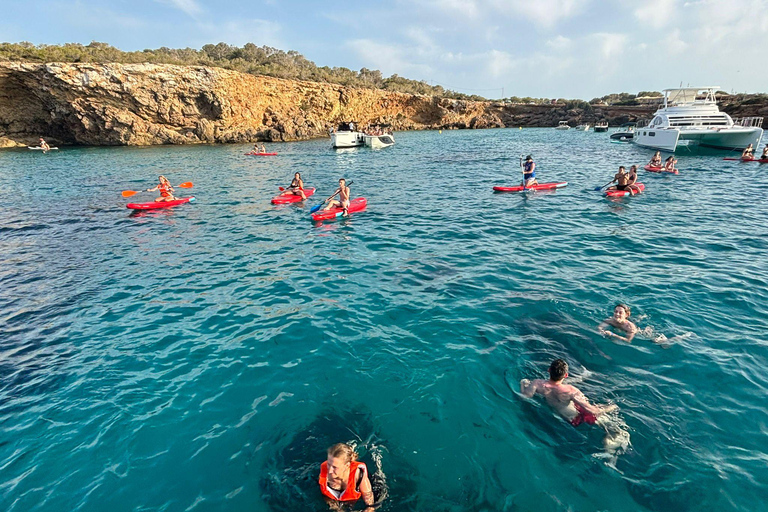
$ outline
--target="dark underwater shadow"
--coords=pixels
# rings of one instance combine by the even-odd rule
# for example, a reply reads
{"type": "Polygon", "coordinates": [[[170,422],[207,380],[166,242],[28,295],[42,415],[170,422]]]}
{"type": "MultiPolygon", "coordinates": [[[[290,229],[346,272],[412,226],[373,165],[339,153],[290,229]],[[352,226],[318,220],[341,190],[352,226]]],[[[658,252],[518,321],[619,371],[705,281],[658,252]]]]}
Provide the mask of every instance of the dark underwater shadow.
{"type": "MultiPolygon", "coordinates": [[[[339,442],[345,442],[354,446],[361,459],[368,467],[378,511],[416,511],[417,492],[414,478],[418,472],[411,463],[393,454],[378,433],[370,412],[363,407],[357,407],[347,411],[335,407],[325,409],[304,429],[296,434],[286,447],[268,455],[270,461],[259,483],[263,499],[270,509],[278,512],[291,512],[328,511],[329,507],[319,490],[318,480],[320,465],[325,459],[327,447],[339,442]]],[[[361,499],[355,504],[343,506],[344,510],[363,510],[365,506],[361,499]]]]}

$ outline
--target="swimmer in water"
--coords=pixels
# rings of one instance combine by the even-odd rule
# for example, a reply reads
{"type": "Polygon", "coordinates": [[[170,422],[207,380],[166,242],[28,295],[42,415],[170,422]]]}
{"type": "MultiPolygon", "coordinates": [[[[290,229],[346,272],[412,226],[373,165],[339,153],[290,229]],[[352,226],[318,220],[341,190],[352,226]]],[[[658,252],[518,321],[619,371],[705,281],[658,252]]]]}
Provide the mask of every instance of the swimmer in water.
{"type": "MultiPolygon", "coordinates": [[[[330,447],[327,451],[327,460],[321,464],[319,482],[321,492],[331,503],[340,502],[351,502],[356,501],[362,497],[368,507],[374,506],[374,496],[366,465],[357,461],[358,455],[350,445],[339,443],[330,447]]],[[[374,510],[370,508],[366,510],[374,510]]]]}
{"type": "Polygon", "coordinates": [[[630,308],[623,304],[617,304],[614,309],[613,316],[606,319],[598,325],[598,329],[599,333],[605,336],[613,338],[630,343],[638,331],[636,325],[629,320],[631,313],[630,308]],[[627,336],[622,336],[618,334],[614,333],[607,329],[608,326],[624,331],[627,336]]]}

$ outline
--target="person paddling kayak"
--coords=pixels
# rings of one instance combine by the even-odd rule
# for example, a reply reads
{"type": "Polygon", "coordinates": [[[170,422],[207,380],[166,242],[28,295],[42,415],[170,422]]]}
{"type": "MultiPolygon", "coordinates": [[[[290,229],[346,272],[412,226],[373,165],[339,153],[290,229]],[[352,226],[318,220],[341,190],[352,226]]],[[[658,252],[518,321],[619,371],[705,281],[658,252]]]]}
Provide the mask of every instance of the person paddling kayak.
{"type": "Polygon", "coordinates": [[[675,172],[675,165],[677,164],[677,160],[673,157],[675,156],[672,156],[668,157],[664,164],[664,167],[665,171],[673,173],[675,172]]]}
{"type": "Polygon", "coordinates": [[[300,196],[302,200],[306,200],[306,196],[304,190],[304,184],[300,173],[296,172],[294,177],[289,187],[285,190],[284,195],[287,195],[291,194],[300,196]]]}
{"type": "Polygon", "coordinates": [[[43,149],[43,152],[46,152],[50,150],[50,147],[48,143],[41,137],[39,139],[39,147],[43,149]]]}
{"type": "Polygon", "coordinates": [[[661,167],[662,165],[662,159],[661,155],[659,151],[657,151],[650,161],[648,165],[652,167],[661,167]]]}
{"type": "Polygon", "coordinates": [[[523,174],[523,187],[528,188],[533,185],[537,185],[539,183],[536,179],[535,168],[536,166],[530,154],[525,159],[522,170],[523,174]]]}
{"type": "Polygon", "coordinates": [[[629,190],[634,193],[634,191],[629,188],[630,182],[629,174],[626,171],[625,166],[620,166],[618,171],[611,183],[617,182],[616,185],[608,188],[607,190],[613,190],[624,191],[629,190]]]}
{"type": "Polygon", "coordinates": [[[765,160],[768,159],[768,145],[767,143],[763,150],[761,157],[761,160],[765,160]]]}
{"type": "Polygon", "coordinates": [[[328,203],[322,210],[329,210],[333,208],[342,208],[343,212],[342,216],[347,217],[348,215],[348,210],[350,203],[350,189],[346,184],[346,180],[342,177],[339,181],[339,187],[335,193],[329,198],[328,203]],[[339,200],[332,199],[338,194],[339,196],[339,200]]]}
{"type": "Polygon", "coordinates": [[[742,158],[753,158],[754,156],[754,152],[753,145],[749,144],[744,150],[742,154],[742,158]]]}
{"type": "Polygon", "coordinates": [[[173,201],[177,199],[173,196],[173,188],[167,178],[161,175],[159,178],[159,183],[156,187],[146,190],[147,192],[156,191],[160,191],[160,197],[156,198],[155,202],[173,201]]]}

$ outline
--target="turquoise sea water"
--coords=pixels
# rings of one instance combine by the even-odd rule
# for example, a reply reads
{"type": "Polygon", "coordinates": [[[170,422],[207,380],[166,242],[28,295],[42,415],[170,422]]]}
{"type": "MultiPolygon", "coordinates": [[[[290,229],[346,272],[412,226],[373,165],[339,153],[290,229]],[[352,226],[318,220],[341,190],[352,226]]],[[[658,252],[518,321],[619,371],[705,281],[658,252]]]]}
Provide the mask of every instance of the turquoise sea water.
{"type": "Polygon", "coordinates": [[[327,140],[274,145],[278,158],[247,158],[245,146],[65,149],[45,155],[30,151],[0,151],[0,510],[326,511],[315,481],[328,444],[353,440],[371,469],[384,471],[389,494],[380,511],[755,510],[768,494],[768,417],[765,407],[768,359],[767,166],[721,161],[723,155],[679,155],[679,177],[640,172],[646,194],[610,201],[592,189],[609,181],[619,164],[645,163],[651,151],[609,143],[605,134],[528,129],[397,134],[397,146],[383,150],[330,151],[327,140]],[[520,378],[542,377],[553,357],[565,357],[579,386],[594,402],[615,402],[632,442],[625,454],[605,458],[600,427],[571,427],[539,401],[521,399],[513,390],[520,378]],[[174,182],[193,181],[196,204],[131,216],[119,191],[152,187],[161,172],[174,182]],[[341,175],[354,180],[353,195],[368,197],[368,209],[345,220],[314,225],[307,209],[331,193],[341,175]],[[569,180],[569,187],[550,193],[492,194],[492,185],[519,183],[518,155],[535,155],[541,181],[569,180]],[[594,329],[619,300],[632,306],[632,317],[646,333],[627,346],[600,337],[594,329]],[[296,170],[319,192],[304,206],[272,206],[268,201],[296,170]]]}

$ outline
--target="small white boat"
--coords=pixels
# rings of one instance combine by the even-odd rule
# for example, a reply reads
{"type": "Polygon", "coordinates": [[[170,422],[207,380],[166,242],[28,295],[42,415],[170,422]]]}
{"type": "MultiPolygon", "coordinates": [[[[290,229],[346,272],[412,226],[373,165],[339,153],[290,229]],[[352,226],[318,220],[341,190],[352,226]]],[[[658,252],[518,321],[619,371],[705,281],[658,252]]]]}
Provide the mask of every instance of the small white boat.
{"type": "Polygon", "coordinates": [[[594,131],[597,132],[607,132],[608,130],[608,123],[606,122],[599,122],[594,125],[594,131]]]}
{"type": "Polygon", "coordinates": [[[47,151],[50,150],[57,150],[60,148],[56,147],[51,147],[46,150],[45,148],[39,147],[40,146],[34,147],[28,146],[28,149],[33,150],[47,151]]]}
{"type": "Polygon", "coordinates": [[[643,147],[674,152],[678,145],[697,145],[710,148],[741,151],[750,144],[757,148],[763,135],[762,117],[750,117],[735,121],[727,114],[718,110],[715,94],[719,87],[693,87],[664,90],[664,106],[659,108],[648,125],[635,129],[634,142],[643,147]]]}
{"type": "Polygon", "coordinates": [[[396,143],[392,134],[384,134],[382,135],[365,135],[365,146],[376,149],[392,146],[396,143]]]}
{"type": "Polygon", "coordinates": [[[560,121],[558,126],[555,128],[558,130],[568,130],[571,128],[570,127],[567,122],[568,121],[560,121]]]}
{"type": "Polygon", "coordinates": [[[351,122],[349,123],[343,123],[335,130],[330,133],[332,148],[351,148],[364,146],[365,142],[365,135],[363,132],[355,131],[355,124],[351,122]]]}
{"type": "Polygon", "coordinates": [[[590,127],[590,125],[588,124],[581,124],[577,126],[574,129],[578,131],[588,131],[590,127]]]}

